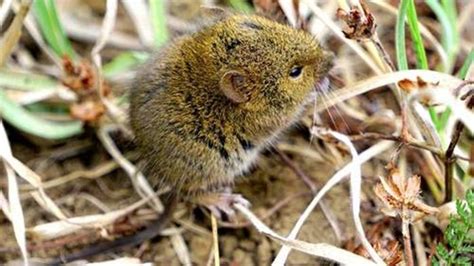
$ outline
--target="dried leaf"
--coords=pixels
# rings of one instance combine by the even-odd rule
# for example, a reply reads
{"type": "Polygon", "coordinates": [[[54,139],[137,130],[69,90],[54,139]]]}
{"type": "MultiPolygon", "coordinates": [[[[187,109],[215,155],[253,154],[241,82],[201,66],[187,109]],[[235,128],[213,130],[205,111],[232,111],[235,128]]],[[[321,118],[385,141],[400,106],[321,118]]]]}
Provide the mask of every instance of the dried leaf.
{"type": "Polygon", "coordinates": [[[406,185],[405,183],[405,179],[396,168],[395,170],[395,168],[390,171],[389,182],[389,184],[392,188],[397,194],[400,201],[400,197],[403,197],[405,190],[406,185]]]}
{"type": "MultiPolygon", "coordinates": [[[[389,214],[394,211],[398,213],[398,215],[402,215],[403,211],[409,211],[420,212],[426,214],[432,214],[438,212],[438,209],[425,204],[419,197],[420,193],[421,176],[414,175],[407,179],[405,179],[396,168],[391,167],[387,183],[384,178],[380,177],[381,182],[375,186],[374,191],[377,196],[389,209],[382,212],[389,214]]],[[[410,217],[415,217],[414,215],[410,215],[410,217]]]]}
{"type": "Polygon", "coordinates": [[[398,200],[388,193],[387,192],[381,184],[377,184],[374,189],[374,191],[378,198],[386,204],[384,205],[386,205],[393,209],[398,209],[402,206],[401,205],[398,200]]]}
{"type": "MultiPolygon", "coordinates": [[[[1,119],[0,121],[0,159],[4,160],[3,164],[5,169],[7,182],[8,182],[8,188],[9,212],[15,238],[20,249],[24,264],[28,266],[28,252],[26,247],[25,222],[23,210],[21,203],[19,191],[18,186],[17,178],[13,168],[8,164],[7,159],[13,158],[8,138],[1,119]]],[[[5,200],[2,205],[8,204],[5,200]]]]}
{"type": "Polygon", "coordinates": [[[337,17],[345,22],[347,26],[347,28],[343,30],[343,32],[346,38],[355,40],[359,41],[363,41],[372,38],[375,32],[376,26],[375,19],[373,15],[369,11],[366,5],[362,4],[363,11],[363,15],[360,10],[354,7],[348,12],[340,8],[337,11],[337,17]]]}
{"type": "MultiPolygon", "coordinates": [[[[382,258],[386,264],[391,265],[395,265],[402,260],[403,256],[400,243],[396,240],[392,239],[388,239],[385,228],[389,227],[387,223],[383,221],[374,224],[368,233],[369,238],[370,236],[370,241],[374,248],[377,252],[382,258]]],[[[358,243],[355,238],[351,238],[344,246],[346,250],[352,251],[356,254],[368,258],[369,256],[368,252],[362,245],[358,243]]]]}
{"type": "Polygon", "coordinates": [[[414,82],[408,79],[403,79],[399,81],[398,81],[397,85],[403,90],[408,93],[416,89],[416,86],[414,82]]]}
{"type": "Polygon", "coordinates": [[[422,78],[418,76],[417,79],[417,84],[418,88],[422,89],[427,87],[428,83],[422,79],[422,78]]]}
{"type": "Polygon", "coordinates": [[[93,91],[96,80],[96,77],[89,61],[83,60],[76,64],[69,57],[65,56],[63,59],[63,67],[65,75],[62,79],[62,83],[69,88],[77,93],[81,95],[86,95],[92,93],[93,91]]]}
{"type": "MultiPolygon", "coordinates": [[[[105,107],[96,88],[97,80],[97,76],[90,62],[84,59],[77,64],[67,57],[63,57],[63,66],[65,75],[62,79],[62,83],[76,93],[78,97],[77,102],[71,105],[70,108],[71,116],[85,122],[95,122],[99,120],[105,112],[105,107]]],[[[104,89],[104,97],[110,94],[110,87],[106,85],[102,80],[101,82],[104,89]]]]}
{"type": "Polygon", "coordinates": [[[98,120],[105,112],[105,108],[101,101],[97,101],[88,100],[80,103],[76,103],[72,104],[70,108],[71,116],[85,122],[94,122],[98,120]]]}
{"type": "Polygon", "coordinates": [[[378,252],[382,254],[383,257],[385,262],[389,265],[396,265],[402,261],[403,255],[400,243],[398,241],[394,240],[389,240],[384,249],[378,250],[378,252]]]}
{"type": "MultiPolygon", "coordinates": [[[[347,265],[376,265],[374,262],[345,250],[325,243],[319,243],[315,244],[289,238],[283,237],[277,234],[260,220],[249,210],[245,207],[239,204],[235,204],[234,207],[244,215],[254,226],[259,231],[285,247],[292,248],[311,255],[335,261],[347,265]]],[[[283,265],[284,263],[279,263],[274,261],[272,265],[283,265]]]]}
{"type": "Polygon", "coordinates": [[[416,200],[408,207],[411,209],[415,211],[422,212],[428,215],[433,214],[439,212],[438,208],[427,205],[420,200],[416,200]]]}
{"type": "Polygon", "coordinates": [[[407,200],[411,201],[415,200],[418,196],[420,192],[420,186],[421,180],[420,176],[414,175],[406,181],[405,192],[405,196],[407,200]]]}
{"type": "Polygon", "coordinates": [[[385,178],[382,177],[379,177],[381,184],[382,185],[385,192],[393,198],[399,200],[399,199],[401,195],[399,189],[394,185],[392,180],[390,178],[388,182],[385,178]]]}
{"type": "Polygon", "coordinates": [[[439,206],[438,211],[439,211],[436,216],[438,221],[438,227],[444,231],[448,225],[450,221],[450,218],[457,213],[456,209],[456,205],[455,201],[452,201],[439,206]]]}

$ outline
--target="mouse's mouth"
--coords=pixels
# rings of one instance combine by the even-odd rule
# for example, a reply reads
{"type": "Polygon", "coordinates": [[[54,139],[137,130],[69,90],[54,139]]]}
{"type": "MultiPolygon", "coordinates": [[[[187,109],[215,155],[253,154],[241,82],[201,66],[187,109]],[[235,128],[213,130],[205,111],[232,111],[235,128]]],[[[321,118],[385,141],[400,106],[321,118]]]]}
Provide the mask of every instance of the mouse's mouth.
{"type": "Polygon", "coordinates": [[[314,88],[311,92],[309,96],[309,100],[310,102],[316,100],[317,97],[319,93],[327,93],[327,92],[329,88],[329,79],[326,75],[326,77],[324,77],[319,81],[315,84],[314,88]]]}
{"type": "Polygon", "coordinates": [[[315,86],[315,89],[317,92],[321,92],[326,93],[329,87],[329,78],[326,76],[320,80],[315,86]]]}

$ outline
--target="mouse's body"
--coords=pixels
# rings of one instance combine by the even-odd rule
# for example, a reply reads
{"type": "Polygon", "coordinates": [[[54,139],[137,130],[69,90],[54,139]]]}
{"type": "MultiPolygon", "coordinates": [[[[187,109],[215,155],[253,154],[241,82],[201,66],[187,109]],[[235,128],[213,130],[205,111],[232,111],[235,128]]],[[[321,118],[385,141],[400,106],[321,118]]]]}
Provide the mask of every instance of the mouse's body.
{"type": "Polygon", "coordinates": [[[168,186],[179,195],[191,196],[217,192],[222,188],[232,184],[235,177],[244,173],[256,159],[260,151],[272,143],[279,134],[297,119],[318,83],[322,82],[331,65],[329,57],[319,46],[312,36],[305,32],[256,16],[234,15],[225,17],[195,33],[178,39],[153,58],[139,71],[131,89],[130,121],[136,136],[136,140],[146,162],[146,173],[152,183],[159,187],[168,186]]]}

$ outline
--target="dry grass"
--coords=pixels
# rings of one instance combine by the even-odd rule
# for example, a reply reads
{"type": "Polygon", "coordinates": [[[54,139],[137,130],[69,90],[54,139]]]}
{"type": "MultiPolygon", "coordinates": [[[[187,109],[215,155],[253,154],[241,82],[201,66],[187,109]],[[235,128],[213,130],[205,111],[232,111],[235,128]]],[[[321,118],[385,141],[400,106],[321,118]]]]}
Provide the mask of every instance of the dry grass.
{"type": "MultiPolygon", "coordinates": [[[[293,27],[310,17],[305,27],[336,54],[335,67],[331,72],[333,89],[322,94],[300,123],[312,134],[309,139],[294,133],[278,145],[280,152],[296,158],[282,161],[307,184],[296,195],[312,194],[313,198],[285,230],[273,230],[271,216],[282,219],[278,214],[282,208],[292,208],[291,202],[303,197],[280,195],[279,202],[260,200],[252,204],[264,207],[266,215],[239,205],[234,206],[247,221],[240,224],[219,223],[223,227],[236,228],[229,233],[220,231],[215,217],[198,219],[188,206],[180,205],[173,217],[173,222],[163,233],[164,239],[157,243],[144,243],[136,250],[126,250],[108,264],[139,265],[141,260],[126,257],[143,258],[150,249],[158,252],[144,260],[164,264],[176,258],[183,265],[210,263],[217,265],[244,261],[224,256],[227,243],[221,243],[221,234],[242,240],[243,227],[252,224],[261,235],[260,242],[266,236],[278,243],[265,253],[274,266],[291,262],[291,250],[349,265],[397,264],[403,259],[406,265],[429,263],[446,224],[454,197],[462,198],[466,190],[474,188],[472,176],[474,167],[474,114],[472,110],[474,69],[473,28],[474,3],[458,0],[458,13],[451,27],[426,5],[417,6],[418,18],[413,25],[409,11],[407,22],[412,30],[417,24],[425,47],[416,44],[416,30],[401,41],[395,33],[395,19],[402,11],[390,1],[302,1],[296,6],[288,1],[258,0],[254,6],[278,17],[284,16],[293,27]],[[355,231],[341,233],[335,213],[337,207],[320,201],[344,179],[349,179],[350,213],[355,231]],[[319,203],[326,218],[345,248],[324,241],[316,243],[298,236],[319,203]],[[330,164],[332,173],[324,173],[324,185],[316,192],[313,179],[298,167],[308,162],[330,164]],[[382,221],[398,221],[380,209],[398,210],[402,225],[394,223],[380,230],[375,224],[382,221]],[[357,14],[358,20],[351,33],[346,24],[351,22],[349,14],[357,14]],[[407,52],[402,59],[395,43],[406,42],[407,52]],[[215,243],[208,251],[205,245],[192,245],[202,238],[215,243]],[[416,199],[434,210],[425,212],[412,204],[416,199]],[[393,180],[392,169],[397,169],[399,181],[389,186],[384,177],[393,180]],[[386,191],[372,191],[373,186],[380,181],[386,191]],[[395,193],[397,185],[411,193],[395,193]],[[427,62],[422,62],[421,49],[427,54],[427,62]],[[197,259],[197,253],[205,253],[205,261],[197,259]],[[410,69],[399,67],[404,58],[410,69]],[[389,198],[396,197],[401,203],[396,206],[389,198]],[[373,16],[377,28],[369,23],[373,16]],[[423,191],[423,200],[417,198],[423,191]]],[[[127,124],[127,99],[123,84],[131,81],[137,64],[149,55],[149,49],[167,41],[168,35],[191,32],[199,23],[194,14],[184,17],[173,11],[175,7],[170,0],[163,26],[161,2],[107,0],[99,4],[88,1],[56,1],[60,21],[45,28],[56,34],[54,40],[47,34],[40,16],[48,14],[51,19],[51,0],[43,8],[28,1],[3,1],[0,10],[0,24],[3,28],[0,46],[0,72],[17,74],[0,76],[0,113],[4,122],[14,126],[5,128],[0,119],[0,154],[4,167],[4,178],[0,175],[0,226],[10,228],[17,247],[0,245],[0,263],[21,259],[23,263],[62,253],[65,246],[84,241],[92,245],[100,238],[112,238],[125,232],[135,231],[157,217],[164,210],[157,192],[153,191],[135,158],[131,140],[133,134],[127,124]],[[89,154],[94,162],[57,175],[48,175],[48,167],[41,166],[74,163],[81,153],[89,154]],[[118,169],[124,172],[132,184],[116,187],[118,182],[107,181],[118,169]],[[92,145],[75,148],[68,140],[87,139],[92,145]],[[68,108],[76,104],[83,115],[71,117],[68,108]],[[64,55],[68,55],[77,75],[70,75],[64,55]],[[86,82],[94,95],[84,99],[82,88],[86,82]],[[76,30],[87,23],[101,33],[76,30]],[[90,207],[84,210],[71,207],[87,201],[90,207]],[[35,90],[31,83],[46,84],[44,90],[35,90]],[[28,146],[27,152],[16,152],[15,147],[28,146]],[[68,50],[71,41],[67,36],[74,36],[73,51],[68,50]]],[[[250,247],[245,254],[254,258],[263,255],[250,247]]],[[[249,8],[243,1],[230,1],[234,7],[249,8]]],[[[450,5],[445,5],[445,15],[450,17],[450,5]]],[[[257,167],[266,170],[265,159],[257,167]]]]}

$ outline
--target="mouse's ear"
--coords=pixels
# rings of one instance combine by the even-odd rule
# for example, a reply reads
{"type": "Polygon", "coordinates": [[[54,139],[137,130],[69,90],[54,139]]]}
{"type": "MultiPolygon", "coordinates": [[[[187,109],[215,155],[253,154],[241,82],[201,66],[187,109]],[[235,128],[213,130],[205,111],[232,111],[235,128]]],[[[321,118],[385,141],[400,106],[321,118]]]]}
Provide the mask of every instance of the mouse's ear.
{"type": "Polygon", "coordinates": [[[226,97],[230,100],[235,103],[243,103],[249,101],[249,96],[245,88],[246,80],[246,76],[241,72],[234,70],[232,70],[227,72],[222,76],[219,84],[220,88],[226,97]]]}

